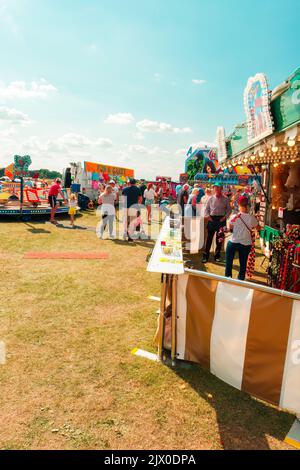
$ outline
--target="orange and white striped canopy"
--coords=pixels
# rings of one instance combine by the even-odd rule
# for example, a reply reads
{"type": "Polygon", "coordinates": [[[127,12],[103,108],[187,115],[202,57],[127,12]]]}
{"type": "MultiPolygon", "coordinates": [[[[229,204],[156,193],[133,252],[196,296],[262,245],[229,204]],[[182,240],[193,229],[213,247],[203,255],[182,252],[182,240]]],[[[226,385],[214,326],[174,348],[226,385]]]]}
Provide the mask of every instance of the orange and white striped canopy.
{"type": "Polygon", "coordinates": [[[294,412],[300,413],[300,301],[278,295],[242,286],[189,274],[178,276],[177,294],[176,352],[178,359],[196,362],[208,368],[212,373],[225,382],[258,398],[294,412]]]}

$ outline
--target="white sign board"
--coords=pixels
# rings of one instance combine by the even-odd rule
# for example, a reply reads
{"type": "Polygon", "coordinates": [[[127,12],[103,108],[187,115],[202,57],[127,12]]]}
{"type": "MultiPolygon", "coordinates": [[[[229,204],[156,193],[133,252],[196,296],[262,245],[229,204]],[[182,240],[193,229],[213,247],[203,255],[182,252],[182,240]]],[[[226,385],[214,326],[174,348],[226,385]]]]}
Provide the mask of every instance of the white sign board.
{"type": "Polygon", "coordinates": [[[179,226],[172,227],[173,221],[170,217],[166,217],[148,265],[147,270],[148,272],[152,272],[170,274],[178,275],[184,273],[184,268],[182,248],[182,232],[180,219],[176,219],[174,223],[179,222],[179,226]]]}

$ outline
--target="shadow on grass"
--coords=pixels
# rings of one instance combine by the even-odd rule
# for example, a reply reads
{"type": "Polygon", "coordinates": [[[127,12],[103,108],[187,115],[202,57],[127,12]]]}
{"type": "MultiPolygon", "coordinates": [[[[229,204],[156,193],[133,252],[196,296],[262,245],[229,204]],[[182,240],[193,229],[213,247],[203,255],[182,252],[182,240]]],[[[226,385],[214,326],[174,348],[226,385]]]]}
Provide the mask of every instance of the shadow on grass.
{"type": "Polygon", "coordinates": [[[200,398],[204,399],[214,408],[219,429],[220,443],[225,450],[233,449],[238,450],[249,449],[266,450],[270,448],[267,438],[269,436],[283,442],[295,419],[295,416],[277,409],[253,398],[249,395],[234,388],[226,384],[196,364],[187,363],[183,368],[179,362],[175,368],[169,367],[175,374],[188,383],[196,391],[200,398]]]}
{"type": "Polygon", "coordinates": [[[60,229],[69,230],[73,231],[74,230],[88,231],[92,231],[95,232],[96,230],[96,228],[92,227],[76,225],[76,223],[73,228],[71,225],[66,225],[59,223],[58,223],[56,227],[60,229]]]}
{"type": "Polygon", "coordinates": [[[51,231],[40,228],[35,228],[34,225],[27,223],[25,223],[23,224],[30,228],[28,228],[27,231],[33,234],[38,234],[36,235],[43,234],[51,234],[51,231]]]}

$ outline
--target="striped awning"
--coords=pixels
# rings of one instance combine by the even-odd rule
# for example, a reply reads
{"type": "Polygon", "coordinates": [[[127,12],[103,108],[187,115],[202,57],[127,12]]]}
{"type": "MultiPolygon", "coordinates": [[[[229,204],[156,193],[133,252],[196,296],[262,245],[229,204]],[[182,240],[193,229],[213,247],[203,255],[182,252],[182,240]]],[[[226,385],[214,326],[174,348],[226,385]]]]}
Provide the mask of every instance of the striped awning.
{"type": "Polygon", "coordinates": [[[188,274],[179,277],[177,284],[177,294],[176,351],[178,359],[195,362],[209,369],[211,373],[232,386],[265,401],[300,414],[300,296],[286,296],[279,291],[275,293],[264,291],[253,284],[237,285],[233,282],[207,278],[205,273],[196,275],[188,274]]]}

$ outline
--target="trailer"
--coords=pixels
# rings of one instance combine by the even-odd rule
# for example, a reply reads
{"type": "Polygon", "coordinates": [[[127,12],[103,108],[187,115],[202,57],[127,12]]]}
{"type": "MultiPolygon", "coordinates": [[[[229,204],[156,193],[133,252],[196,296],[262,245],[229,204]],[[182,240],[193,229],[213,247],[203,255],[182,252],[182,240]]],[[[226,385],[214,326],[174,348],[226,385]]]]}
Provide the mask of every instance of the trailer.
{"type": "Polygon", "coordinates": [[[134,178],[134,170],[110,165],[84,161],[82,166],[82,162],[72,163],[71,162],[69,167],[63,170],[63,183],[64,187],[69,188],[74,184],[79,185],[78,192],[81,192],[87,196],[91,201],[97,201],[98,195],[99,184],[103,183],[107,184],[110,180],[114,180],[119,185],[124,185],[129,178],[134,178]]]}

